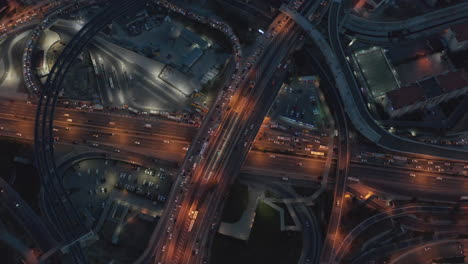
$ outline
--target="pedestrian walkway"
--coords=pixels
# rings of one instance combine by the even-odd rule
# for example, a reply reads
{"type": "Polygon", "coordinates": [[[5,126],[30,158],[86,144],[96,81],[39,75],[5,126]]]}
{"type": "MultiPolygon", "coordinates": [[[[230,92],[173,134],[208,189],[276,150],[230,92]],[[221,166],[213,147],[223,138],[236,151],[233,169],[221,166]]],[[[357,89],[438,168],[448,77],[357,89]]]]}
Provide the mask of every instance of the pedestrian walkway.
{"type": "Polygon", "coordinates": [[[249,238],[252,226],[255,218],[257,206],[259,199],[264,199],[264,190],[259,188],[248,185],[249,199],[247,207],[238,222],[232,223],[221,222],[218,232],[224,235],[230,236],[238,239],[247,241],[249,238]]]}

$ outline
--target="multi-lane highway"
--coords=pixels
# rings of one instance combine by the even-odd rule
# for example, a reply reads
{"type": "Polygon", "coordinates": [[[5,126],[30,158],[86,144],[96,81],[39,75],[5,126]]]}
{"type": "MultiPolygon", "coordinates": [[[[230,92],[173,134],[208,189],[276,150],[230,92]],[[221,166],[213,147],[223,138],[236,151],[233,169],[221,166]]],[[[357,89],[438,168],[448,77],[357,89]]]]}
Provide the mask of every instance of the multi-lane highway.
{"type": "Polygon", "coordinates": [[[290,33],[293,29],[293,23],[281,16],[274,20],[273,25],[266,33],[267,36],[257,48],[252,56],[247,58],[244,66],[252,68],[246,72],[242,72],[235,79],[239,81],[239,86],[232,96],[232,100],[216,102],[216,106],[210,112],[201,129],[200,136],[195,138],[191,148],[196,147],[198,153],[192,157],[190,150],[182,167],[182,178],[187,179],[180,184],[184,189],[177,188],[173,190],[166,208],[167,215],[161,219],[159,225],[169,232],[159,232],[163,234],[156,246],[155,262],[174,263],[185,263],[200,262],[203,258],[204,245],[213,234],[212,223],[217,223],[216,215],[219,215],[219,207],[224,199],[224,194],[240,169],[263,118],[276,93],[272,91],[267,92],[266,87],[278,65],[291,48],[295,35],[290,33]],[[217,112],[219,117],[209,118],[213,112],[217,112]],[[262,79],[256,78],[262,74],[262,79]]]}
{"type": "MultiPolygon", "coordinates": [[[[368,228],[373,225],[377,223],[391,218],[414,214],[417,213],[442,214],[447,214],[451,212],[454,212],[454,208],[447,206],[435,206],[413,205],[408,205],[410,206],[401,207],[382,212],[366,219],[359,224],[350,231],[343,240],[338,249],[335,256],[329,263],[341,263],[344,257],[352,245],[353,241],[363,232],[368,228]]],[[[466,214],[468,207],[462,207],[455,210],[462,212],[466,214]]]]}
{"type": "Polygon", "coordinates": [[[468,3],[464,2],[463,2],[441,9],[417,16],[402,20],[389,20],[383,21],[373,20],[353,14],[352,12],[347,13],[342,23],[345,30],[345,34],[364,42],[369,42],[375,44],[384,44],[389,45],[422,38],[439,33],[448,28],[452,25],[468,21],[468,3]]]}
{"type": "Polygon", "coordinates": [[[43,253],[54,248],[57,244],[50,231],[48,226],[46,224],[20,196],[12,187],[1,178],[0,179],[0,202],[13,216],[18,223],[28,232],[32,239],[36,242],[37,246],[43,253]]]}
{"type": "MultiPolygon", "coordinates": [[[[144,115],[136,116],[123,111],[93,111],[76,109],[73,107],[67,108],[63,105],[56,108],[54,127],[54,136],[57,144],[75,145],[92,149],[108,151],[117,153],[125,150],[147,155],[151,157],[180,163],[184,157],[187,147],[198,130],[194,126],[144,115]],[[152,128],[145,128],[144,124],[152,124],[152,128]],[[72,123],[66,120],[72,118],[72,123]],[[109,124],[114,121],[114,125],[109,124]]],[[[368,185],[387,193],[394,193],[406,196],[416,195],[424,199],[435,198],[454,201],[460,196],[464,194],[464,187],[468,186],[465,178],[453,173],[464,170],[464,164],[450,164],[453,168],[453,172],[447,169],[443,172],[431,170],[429,166],[443,166],[444,162],[434,160],[408,159],[410,163],[387,165],[383,162],[377,163],[368,158],[366,162],[361,158],[353,156],[350,167],[350,177],[361,179],[361,184],[368,185]],[[442,180],[436,178],[441,176],[442,180]]],[[[242,168],[243,173],[262,175],[272,177],[319,181],[324,168],[324,158],[304,157],[302,152],[297,150],[298,154],[291,155],[287,150],[291,147],[287,145],[279,145],[265,139],[261,140],[257,138],[242,168]],[[280,151],[288,154],[273,153],[280,151]],[[263,152],[264,149],[275,152],[263,152]]],[[[35,105],[19,100],[12,102],[8,99],[2,99],[0,105],[1,135],[20,138],[33,139],[35,105]]],[[[263,129],[263,133],[285,136],[285,132],[263,129]]],[[[313,142],[309,135],[305,134],[301,139],[308,139],[313,142]]],[[[335,181],[332,174],[329,181],[335,181]]],[[[332,168],[336,167],[333,162],[332,168]]]]}

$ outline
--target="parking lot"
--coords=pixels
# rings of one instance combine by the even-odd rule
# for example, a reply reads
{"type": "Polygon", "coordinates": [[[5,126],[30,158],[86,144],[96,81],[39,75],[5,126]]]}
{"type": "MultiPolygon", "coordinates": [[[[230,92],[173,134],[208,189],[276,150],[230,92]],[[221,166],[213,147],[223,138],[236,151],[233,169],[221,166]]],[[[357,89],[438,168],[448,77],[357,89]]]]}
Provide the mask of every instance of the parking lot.
{"type": "Polygon", "coordinates": [[[79,212],[85,216],[87,224],[94,228],[99,218],[108,216],[101,216],[105,207],[111,204],[124,204],[129,207],[138,208],[143,212],[154,217],[160,214],[166,198],[171,186],[170,174],[173,173],[163,168],[145,168],[124,162],[112,160],[96,159],[80,161],[65,172],[64,179],[64,186],[69,192],[71,199],[77,207],[79,212]]]}
{"type": "Polygon", "coordinates": [[[316,88],[319,84],[318,80],[313,76],[306,76],[292,81],[290,85],[283,85],[268,115],[273,119],[280,120],[291,125],[297,124],[311,128],[320,129],[324,128],[326,126],[327,118],[323,111],[323,107],[318,89],[316,88]]]}

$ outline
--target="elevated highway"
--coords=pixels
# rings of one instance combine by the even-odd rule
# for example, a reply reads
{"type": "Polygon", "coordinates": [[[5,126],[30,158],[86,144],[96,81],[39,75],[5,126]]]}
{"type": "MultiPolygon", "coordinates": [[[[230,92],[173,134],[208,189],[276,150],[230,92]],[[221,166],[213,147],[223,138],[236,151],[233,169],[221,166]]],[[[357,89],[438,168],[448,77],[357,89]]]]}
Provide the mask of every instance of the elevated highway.
{"type": "Polygon", "coordinates": [[[110,6],[99,15],[95,17],[78,32],[68,44],[57,60],[53,67],[41,92],[36,115],[35,140],[35,155],[37,167],[41,176],[41,182],[44,192],[44,206],[55,226],[55,234],[66,244],[71,243],[67,248],[71,253],[71,257],[75,263],[85,263],[87,262],[80,245],[78,243],[81,237],[89,235],[89,231],[83,224],[61,183],[61,176],[57,171],[57,167],[55,163],[53,131],[54,110],[58,95],[61,89],[64,76],[75,59],[94,35],[104,28],[109,22],[128,11],[140,9],[145,5],[146,1],[115,1],[110,6]]]}
{"type": "Polygon", "coordinates": [[[413,205],[398,208],[385,211],[368,218],[360,223],[350,231],[342,241],[338,249],[334,258],[328,263],[342,263],[343,259],[350,248],[353,242],[359,235],[365,231],[370,227],[375,224],[388,219],[392,218],[405,216],[418,213],[437,214],[446,214],[457,211],[456,212],[464,215],[468,214],[468,207],[462,207],[458,209],[454,209],[453,207],[445,206],[435,206],[413,205]]]}
{"type": "Polygon", "coordinates": [[[52,236],[48,226],[44,222],[22,198],[11,186],[0,177],[0,203],[5,207],[6,207],[11,214],[25,230],[36,243],[38,248],[44,253],[58,245],[54,238],[52,236]]]}
{"type": "Polygon", "coordinates": [[[461,2],[461,3],[408,19],[401,20],[381,21],[368,19],[348,12],[340,23],[340,27],[342,27],[345,34],[358,40],[375,44],[384,44],[400,43],[426,37],[443,31],[452,25],[468,21],[468,2],[461,2]]]}

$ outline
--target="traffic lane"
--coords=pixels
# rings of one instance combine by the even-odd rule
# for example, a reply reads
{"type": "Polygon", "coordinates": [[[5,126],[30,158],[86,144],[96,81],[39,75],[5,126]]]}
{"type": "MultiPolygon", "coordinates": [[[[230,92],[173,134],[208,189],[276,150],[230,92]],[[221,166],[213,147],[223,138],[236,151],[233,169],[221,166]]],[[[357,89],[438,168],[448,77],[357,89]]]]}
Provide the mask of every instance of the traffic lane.
{"type": "Polygon", "coordinates": [[[378,168],[368,167],[354,166],[351,167],[349,175],[352,177],[358,178],[364,184],[381,191],[410,196],[414,196],[434,200],[437,198],[443,198],[443,200],[458,200],[459,196],[466,195],[466,191],[468,187],[468,179],[463,177],[454,177],[450,175],[435,173],[418,173],[416,177],[411,177],[407,171],[403,169],[390,169],[383,167],[378,168]]]}
{"type": "MultiPolygon", "coordinates": [[[[438,188],[443,188],[449,190],[457,196],[463,195],[463,191],[468,185],[467,180],[462,177],[452,177],[448,175],[440,173],[427,173],[417,172],[415,177],[411,177],[407,170],[402,169],[379,167],[372,167],[356,164],[352,164],[349,176],[361,179],[366,184],[370,186],[377,186],[384,191],[394,191],[395,187],[386,184],[390,183],[397,184],[401,186],[415,187],[431,194],[437,193],[438,188]],[[438,180],[437,177],[442,177],[442,180],[438,180]],[[385,189],[388,185],[389,189],[385,189]]],[[[312,179],[317,179],[321,174],[323,170],[323,160],[319,159],[313,159],[279,154],[271,154],[255,151],[251,151],[246,161],[244,168],[244,172],[254,172],[266,175],[273,172],[272,176],[297,178],[296,175],[303,179],[308,175],[312,179]],[[298,162],[302,163],[302,166],[297,166],[298,162]],[[272,158],[271,155],[276,157],[272,158]]],[[[92,137],[94,131],[73,127],[69,132],[63,129],[67,122],[59,123],[57,121],[57,125],[62,127],[57,134],[60,138],[60,142],[64,141],[71,143],[77,137],[67,135],[75,133],[79,135],[87,135],[87,139],[93,142],[112,145],[123,148],[130,147],[137,151],[140,149],[149,149],[154,148],[163,159],[165,154],[173,156],[173,158],[182,157],[186,146],[186,142],[178,142],[169,148],[163,141],[151,137],[147,138],[142,135],[116,134],[115,139],[110,136],[101,136],[97,138],[92,137]],[[134,142],[137,141],[141,143],[138,147],[134,142]],[[150,141],[159,141],[154,143],[150,141]]],[[[23,138],[33,139],[33,123],[2,118],[1,121],[3,129],[2,134],[15,137],[17,133],[21,133],[23,138]]],[[[404,194],[401,189],[397,193],[404,194]]]]}
{"type": "MultiPolygon", "coordinates": [[[[415,177],[411,177],[409,171],[402,169],[364,166],[359,164],[351,164],[350,176],[361,180],[365,184],[387,192],[395,192],[399,194],[411,194],[411,191],[400,190],[402,186],[419,189],[427,193],[422,197],[439,192],[440,188],[449,191],[452,195],[445,197],[451,199],[463,195],[463,191],[468,187],[468,179],[461,177],[454,177],[440,173],[427,173],[417,172],[415,177]],[[442,176],[442,181],[436,178],[442,176]]],[[[321,176],[324,166],[323,160],[276,154],[270,154],[257,151],[250,151],[244,166],[243,172],[253,172],[261,174],[282,177],[317,179],[321,176]],[[298,162],[302,163],[302,166],[297,166],[298,162]]],[[[172,160],[183,157],[184,149],[186,142],[176,142],[167,144],[156,138],[127,134],[117,134],[113,136],[101,136],[97,139],[92,136],[94,131],[74,127],[69,131],[62,128],[55,134],[60,137],[60,142],[72,143],[77,138],[72,134],[85,135],[89,141],[112,145],[123,149],[129,147],[137,152],[143,149],[147,151],[153,149],[162,159],[166,155],[172,156],[172,160]],[[139,140],[140,146],[134,143],[139,140]]],[[[2,134],[10,136],[17,137],[16,133],[21,133],[23,138],[33,139],[33,123],[2,118],[1,122],[3,127],[2,134]]],[[[63,122],[62,127],[68,123],[63,122]]]]}
{"type": "Polygon", "coordinates": [[[289,174],[296,174],[309,175],[310,178],[317,178],[323,175],[325,160],[321,159],[315,159],[282,154],[266,153],[258,151],[250,151],[243,166],[243,171],[254,170],[252,169],[265,170],[271,172],[280,172],[278,173],[291,172],[281,176],[282,177],[288,177],[289,174]]]}
{"type": "MultiPolygon", "coordinates": [[[[134,132],[150,132],[155,135],[190,140],[197,130],[197,128],[191,125],[172,121],[168,121],[149,116],[141,115],[125,115],[111,112],[97,111],[85,111],[78,109],[57,107],[55,114],[55,121],[60,122],[65,122],[71,118],[70,127],[76,124],[90,127],[99,126],[99,129],[104,128],[109,129],[113,127],[127,130],[128,131],[135,130],[134,132]],[[145,128],[145,124],[150,124],[152,128],[145,128]],[[110,125],[110,122],[114,122],[116,125],[110,125]]],[[[25,117],[31,120],[35,119],[36,106],[28,103],[3,101],[0,105],[0,113],[7,114],[18,117],[25,117]]]]}
{"type": "MultiPolygon", "coordinates": [[[[112,133],[125,130],[131,133],[136,133],[144,135],[156,135],[162,137],[178,139],[185,139],[190,140],[197,129],[193,126],[172,122],[160,122],[156,119],[154,122],[151,118],[140,120],[141,116],[125,116],[115,115],[103,112],[82,112],[76,109],[58,108],[56,114],[56,127],[63,127],[63,123],[68,119],[72,120],[68,126],[71,130],[76,126],[87,127],[89,130],[96,129],[96,134],[107,133],[112,133]],[[148,123],[152,125],[151,129],[144,128],[144,125],[148,123]],[[114,122],[116,125],[110,126],[108,122],[114,122]],[[118,119],[116,118],[121,116],[120,121],[110,121],[118,119]],[[135,131],[128,129],[133,127],[135,131]]],[[[12,115],[18,117],[24,115],[32,119],[34,106],[29,104],[23,104],[18,107],[18,103],[8,103],[5,105],[0,105],[0,111],[3,110],[16,113],[12,115]]],[[[274,150],[277,146],[270,142],[266,142],[259,147],[260,141],[254,141],[254,148],[266,148],[274,150]]],[[[284,145],[277,145],[287,150],[288,146],[284,145]]]]}
{"type": "MultiPolygon", "coordinates": [[[[232,147],[238,146],[236,147],[242,149],[239,145],[241,145],[242,145],[242,140],[239,144],[240,139],[235,141],[231,143],[231,150],[227,149],[227,152],[235,155],[228,158],[224,161],[226,169],[220,167],[220,173],[216,173],[219,175],[236,175],[247,153],[240,151],[236,152],[232,152],[232,147]],[[226,165],[229,164],[229,166],[226,165]]],[[[249,122],[259,121],[261,122],[263,118],[258,118],[261,111],[256,112],[252,117],[249,106],[245,107],[242,113],[248,117],[242,117],[242,120],[248,119],[244,124],[240,123],[239,124],[243,129],[238,130],[237,137],[246,138],[252,140],[256,136],[251,134],[254,133],[249,130],[245,130],[246,132],[250,132],[249,135],[243,137],[241,136],[244,129],[247,129],[249,122]],[[249,118],[248,115],[251,115],[249,118]]],[[[230,181],[225,179],[228,177],[222,177],[217,185],[219,189],[220,188],[225,189],[230,181]]],[[[258,105],[258,99],[263,93],[263,91],[257,94],[259,95],[254,94],[252,97],[253,101],[250,101],[249,104],[254,103],[258,105]]],[[[216,208],[221,199],[214,199],[213,205],[210,205],[209,208],[216,208]]],[[[213,214],[213,210],[211,210],[211,214],[207,212],[208,216],[201,216],[203,217],[200,221],[201,224],[206,219],[211,219],[209,216],[213,214]]],[[[268,105],[264,103],[270,102],[263,97],[263,101],[259,101],[261,105],[268,105]]],[[[203,237],[206,237],[206,231],[202,231],[203,237]]],[[[218,192],[218,194],[223,192],[218,192]]]]}
{"type": "MultiPolygon", "coordinates": [[[[116,128],[122,127],[129,128],[133,128],[138,131],[147,132],[151,130],[156,130],[156,133],[161,136],[174,135],[173,137],[185,138],[189,141],[197,129],[190,125],[182,123],[178,123],[171,121],[161,121],[158,119],[145,116],[138,116],[120,115],[107,112],[101,112],[97,111],[93,112],[84,112],[84,111],[72,108],[57,108],[56,114],[55,116],[56,120],[66,121],[69,118],[73,120],[71,127],[76,123],[81,123],[90,127],[97,125],[105,127],[111,127],[108,122],[114,122],[116,128]],[[148,123],[152,125],[153,129],[141,129],[148,123]],[[156,127],[159,122],[163,123],[165,125],[156,127]],[[120,118],[120,122],[116,120],[120,118]],[[65,114],[69,115],[66,118],[65,114]]],[[[33,118],[35,109],[35,105],[17,102],[13,103],[7,102],[3,102],[0,106],[0,112],[14,112],[17,117],[23,115],[33,118]]],[[[285,144],[279,145],[274,142],[268,141],[256,140],[254,144],[254,149],[266,149],[276,151],[282,151],[301,155],[307,153],[302,151],[303,147],[297,147],[296,151],[292,152],[287,150],[291,150],[290,146],[285,144]]],[[[271,130],[276,134],[280,134],[280,132],[271,130]]]]}
{"type": "Polygon", "coordinates": [[[28,232],[41,250],[45,252],[55,246],[56,242],[52,237],[48,229],[39,217],[19,195],[14,189],[1,178],[0,179],[0,193],[1,201],[15,218],[22,223],[24,228],[26,228],[28,232]]]}
{"type": "MultiPolygon", "coordinates": [[[[214,153],[214,151],[210,151],[209,153],[212,154],[207,157],[207,161],[208,160],[212,161],[214,159],[215,163],[211,165],[214,169],[214,166],[218,167],[219,166],[215,164],[219,161],[218,159],[214,153]]],[[[200,227],[197,225],[205,220],[204,215],[205,213],[209,213],[200,211],[199,214],[201,213],[201,219],[195,223],[194,227],[195,227],[196,232],[200,232],[200,227]]],[[[240,125],[243,127],[247,126],[244,122],[236,123],[240,121],[234,121],[234,123],[229,125],[231,127],[224,133],[231,131],[236,127],[240,125]]],[[[204,188],[195,188],[194,187],[193,192],[197,193],[201,193],[202,195],[206,194],[204,188]],[[198,189],[199,191],[196,190],[198,189]]],[[[227,150],[232,149],[233,146],[237,145],[237,139],[236,142],[232,142],[232,140],[228,140],[231,146],[226,149],[223,148],[223,150],[227,150]]],[[[218,136],[216,142],[218,142],[218,144],[213,144],[212,148],[213,146],[216,150],[217,149],[217,145],[220,144],[219,138],[218,136]]],[[[250,113],[250,110],[245,108],[241,110],[244,115],[246,111],[250,113]]],[[[222,168],[220,171],[215,173],[215,177],[223,171],[222,168]]],[[[237,137],[239,137],[241,131],[238,130],[236,138],[237,137]]],[[[220,181],[219,183],[218,181],[218,186],[223,186],[220,181]]],[[[230,112],[230,113],[227,114],[233,118],[233,117],[230,112]]],[[[226,153],[232,153],[231,150],[226,153]]],[[[236,168],[240,168],[240,166],[235,166],[236,168]]],[[[192,240],[190,244],[194,244],[192,240]]],[[[225,163],[228,159],[227,159],[223,162],[225,163]]],[[[211,198],[214,195],[210,195],[211,198]]],[[[184,257],[187,256],[187,255],[184,255],[184,257]]],[[[187,257],[190,258],[190,255],[187,257]]],[[[223,179],[225,178],[227,177],[223,177],[223,179]]],[[[169,255],[170,258],[170,254],[166,254],[169,255]]]]}
{"type": "Polygon", "coordinates": [[[396,264],[413,263],[432,263],[433,259],[447,258],[465,255],[465,251],[468,247],[468,239],[443,241],[438,241],[433,243],[429,243],[413,247],[403,252],[397,252],[391,256],[392,262],[390,262],[396,264]]]}

